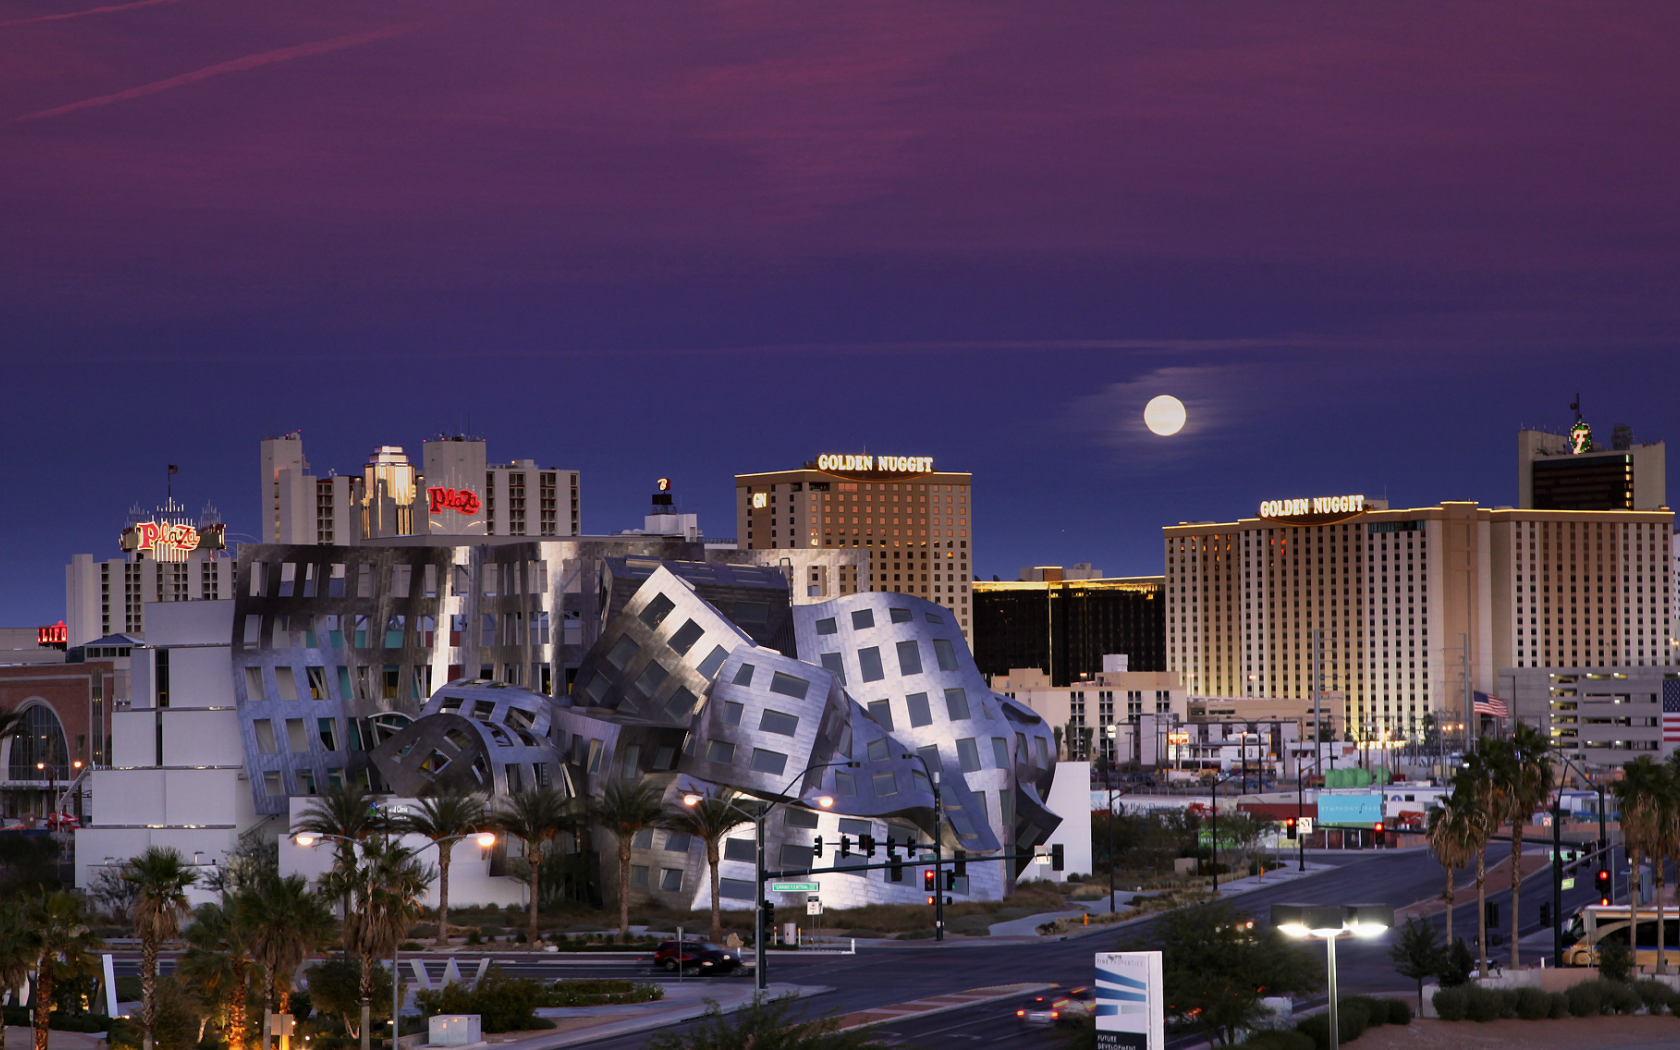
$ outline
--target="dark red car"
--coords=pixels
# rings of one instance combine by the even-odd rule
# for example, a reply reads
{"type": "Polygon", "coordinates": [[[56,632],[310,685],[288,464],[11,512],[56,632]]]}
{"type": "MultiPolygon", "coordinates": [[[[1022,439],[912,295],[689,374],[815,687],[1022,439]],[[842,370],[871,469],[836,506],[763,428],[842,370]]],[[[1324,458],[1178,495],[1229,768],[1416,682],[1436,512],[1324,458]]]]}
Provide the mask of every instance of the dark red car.
{"type": "Polygon", "coordinates": [[[660,943],[654,955],[654,966],[675,974],[680,969],[687,972],[698,972],[704,975],[728,973],[740,967],[741,961],[739,954],[726,948],[707,942],[686,940],[681,943],[680,960],[678,941],[673,940],[660,943]]]}

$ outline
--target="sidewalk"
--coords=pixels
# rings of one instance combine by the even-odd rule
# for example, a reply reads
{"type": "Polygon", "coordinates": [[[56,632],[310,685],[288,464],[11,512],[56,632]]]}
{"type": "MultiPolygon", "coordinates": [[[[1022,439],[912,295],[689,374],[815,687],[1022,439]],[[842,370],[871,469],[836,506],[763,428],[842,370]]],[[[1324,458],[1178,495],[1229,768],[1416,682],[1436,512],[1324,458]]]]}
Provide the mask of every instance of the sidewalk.
{"type": "MultiPolygon", "coordinates": [[[[536,1015],[556,1021],[557,1030],[488,1036],[484,1040],[499,1050],[550,1050],[665,1027],[702,1016],[714,1001],[726,1014],[752,1002],[755,991],[751,979],[698,979],[663,982],[666,998],[654,1003],[613,1006],[539,1008],[536,1015]]],[[[829,987],[771,983],[765,995],[771,999],[789,995],[808,997],[833,990],[829,987]]],[[[90,1046],[65,1046],[62,1050],[92,1050],[90,1046]]],[[[48,1050],[60,1050],[56,1044],[48,1050]]]]}
{"type": "MultiPolygon", "coordinates": [[[[1446,903],[1438,891],[1432,896],[1421,899],[1396,910],[1395,922],[1400,923],[1409,917],[1423,918],[1446,912],[1446,903]]],[[[1531,851],[1525,848],[1522,858],[1522,881],[1526,881],[1550,869],[1551,861],[1543,850],[1531,851]]],[[[1509,889],[1510,881],[1509,858],[1504,858],[1486,870],[1485,885],[1488,893],[1509,889]]],[[[1454,899],[1455,907],[1475,899],[1475,885],[1472,860],[1471,877],[1464,884],[1454,886],[1454,899]]],[[[1443,871],[1437,885],[1445,881],[1443,871]]]]}
{"type": "MultiPolygon", "coordinates": [[[[94,1050],[106,1043],[103,1033],[80,1033],[54,1030],[49,1032],[48,1044],[49,1050],[94,1050]]],[[[8,1026],[4,1029],[5,1035],[5,1045],[11,1048],[34,1047],[34,1029],[27,1027],[8,1026]]]]}

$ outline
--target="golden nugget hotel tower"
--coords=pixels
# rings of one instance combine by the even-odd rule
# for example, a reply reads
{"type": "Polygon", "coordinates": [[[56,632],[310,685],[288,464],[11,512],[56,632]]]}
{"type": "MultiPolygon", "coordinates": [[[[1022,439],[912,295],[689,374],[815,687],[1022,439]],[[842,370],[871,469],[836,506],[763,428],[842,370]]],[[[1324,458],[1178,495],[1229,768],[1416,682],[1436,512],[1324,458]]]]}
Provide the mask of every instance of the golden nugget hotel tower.
{"type": "Polygon", "coordinates": [[[869,552],[868,568],[854,567],[852,580],[840,580],[840,593],[867,590],[909,593],[950,608],[969,644],[973,644],[971,624],[972,474],[934,470],[932,457],[821,455],[800,469],[736,475],[738,546],[744,549],[778,548],[807,551],[842,548],[869,552]]]}

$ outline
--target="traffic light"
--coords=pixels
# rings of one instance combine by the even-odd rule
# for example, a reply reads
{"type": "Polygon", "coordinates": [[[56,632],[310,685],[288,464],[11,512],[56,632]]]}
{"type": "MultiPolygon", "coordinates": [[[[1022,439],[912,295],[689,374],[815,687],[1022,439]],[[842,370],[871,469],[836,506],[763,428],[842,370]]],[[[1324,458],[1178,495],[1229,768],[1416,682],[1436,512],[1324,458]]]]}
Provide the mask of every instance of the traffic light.
{"type": "Polygon", "coordinates": [[[1484,920],[1487,927],[1491,929],[1499,926],[1499,905],[1497,901],[1484,901],[1484,920]]]}
{"type": "Polygon", "coordinates": [[[767,899],[762,902],[762,909],[764,926],[767,931],[775,929],[775,910],[774,903],[767,899]]]}
{"type": "Polygon", "coordinates": [[[966,877],[966,851],[961,850],[957,850],[954,855],[953,874],[958,877],[966,877]]]}
{"type": "Polygon", "coordinates": [[[1386,833],[1383,823],[1377,822],[1374,826],[1374,843],[1379,849],[1385,845],[1386,833]]]}
{"type": "Polygon", "coordinates": [[[872,858],[876,848],[876,843],[872,834],[861,834],[858,840],[860,852],[867,858],[872,858]]]}
{"type": "Polygon", "coordinates": [[[851,856],[851,842],[849,834],[840,836],[839,856],[843,858],[851,856]]]}
{"type": "Polygon", "coordinates": [[[1285,818],[1286,836],[1287,840],[1296,840],[1298,836],[1298,831],[1295,818],[1285,818]]]}
{"type": "Polygon", "coordinates": [[[813,857],[822,857],[824,846],[822,836],[816,838],[813,849],[813,857]]]}
{"type": "Polygon", "coordinates": [[[899,883],[903,881],[903,865],[901,859],[893,854],[889,853],[889,863],[890,865],[888,869],[889,881],[899,883]]]}
{"type": "Polygon", "coordinates": [[[936,876],[933,869],[928,869],[924,871],[924,891],[932,893],[936,888],[936,876]]]}
{"type": "Polygon", "coordinates": [[[1595,879],[1596,891],[1602,905],[1609,905],[1611,901],[1611,882],[1610,871],[1601,867],[1596,874],[1595,879]]]}
{"type": "Polygon", "coordinates": [[[945,872],[945,884],[944,889],[949,890],[956,890],[957,875],[954,870],[945,872]]]}
{"type": "Polygon", "coordinates": [[[886,840],[886,855],[889,860],[896,860],[897,856],[896,852],[897,844],[889,831],[886,840]]]}
{"type": "Polygon", "coordinates": [[[1541,927],[1552,925],[1550,902],[1541,902],[1539,910],[1539,919],[1541,927]]]}
{"type": "Polygon", "coordinates": [[[1053,871],[1059,872],[1064,870],[1064,850],[1062,844],[1056,843],[1051,845],[1051,866],[1053,871]]]}

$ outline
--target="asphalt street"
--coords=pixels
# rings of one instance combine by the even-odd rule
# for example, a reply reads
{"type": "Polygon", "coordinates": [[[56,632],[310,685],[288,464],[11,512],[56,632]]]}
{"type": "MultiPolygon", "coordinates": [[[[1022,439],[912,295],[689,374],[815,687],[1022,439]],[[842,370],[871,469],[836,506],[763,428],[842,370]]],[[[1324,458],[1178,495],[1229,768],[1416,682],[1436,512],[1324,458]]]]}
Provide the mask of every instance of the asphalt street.
{"type": "MultiPolygon", "coordinates": [[[[991,943],[976,937],[941,943],[918,941],[861,947],[856,955],[770,953],[770,980],[834,989],[810,1001],[809,1010],[838,1014],[984,986],[1030,981],[1074,985],[1090,983],[1094,953],[1147,937],[1156,920],[1146,919],[1101,932],[1038,942],[991,943]]],[[[1245,892],[1229,900],[1238,913],[1266,923],[1272,903],[1386,903],[1399,907],[1440,893],[1445,879],[1440,867],[1424,850],[1313,854],[1315,862],[1334,865],[1318,873],[1245,892]]],[[[1023,1028],[1014,1018],[1015,1002],[978,1005],[929,1017],[908,1018],[885,1025],[880,1034],[892,1043],[955,1050],[974,1042],[999,1047],[1055,1045],[1053,1032],[1023,1028]]],[[[457,965],[469,975],[486,956],[508,973],[547,979],[617,976],[667,980],[668,976],[652,970],[649,956],[601,956],[487,952],[456,955],[457,965]]],[[[1410,983],[1396,974],[1387,953],[1393,934],[1369,940],[1345,941],[1338,946],[1338,973],[1343,994],[1405,991],[1410,983]]],[[[1524,934],[1538,929],[1539,904],[1550,899],[1550,881],[1541,875],[1523,887],[1524,934]]],[[[1454,910],[1455,932],[1472,942],[1476,923],[1475,895],[1454,910]]],[[[1564,915],[1590,901],[1591,877],[1586,872],[1564,896],[1564,915]]],[[[1488,899],[1499,904],[1502,935],[1509,921],[1509,881],[1488,885],[1488,899]]],[[[646,1035],[629,1035],[588,1044],[597,1050],[632,1050],[643,1045],[646,1035]]],[[[435,982],[442,974],[444,960],[430,955],[427,968],[435,982]]],[[[1489,867],[1504,857],[1509,847],[1496,843],[1489,850],[1489,867]]],[[[118,959],[118,973],[136,971],[131,956],[118,959]]],[[[736,982],[751,978],[736,976],[690,979],[736,982]]],[[[1509,947],[1501,945],[1492,954],[1507,959],[1509,947]]]]}

